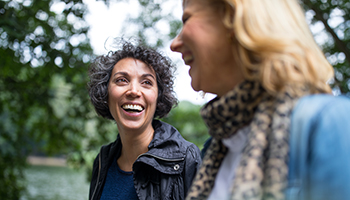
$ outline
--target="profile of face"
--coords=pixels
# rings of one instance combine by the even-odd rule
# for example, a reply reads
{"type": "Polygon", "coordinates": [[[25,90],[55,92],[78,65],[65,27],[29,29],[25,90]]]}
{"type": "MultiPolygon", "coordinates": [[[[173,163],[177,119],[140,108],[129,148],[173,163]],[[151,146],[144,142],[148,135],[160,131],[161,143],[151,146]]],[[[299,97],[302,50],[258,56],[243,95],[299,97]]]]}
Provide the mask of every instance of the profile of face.
{"type": "Polygon", "coordinates": [[[158,91],[156,75],[153,69],[141,61],[133,58],[125,58],[116,63],[112,71],[108,87],[108,103],[110,112],[117,124],[119,131],[128,130],[144,130],[151,127],[151,123],[155,114],[157,103],[158,91]]]}
{"type": "Polygon", "coordinates": [[[189,73],[191,77],[191,86],[196,91],[202,91],[215,94],[222,96],[243,80],[243,74],[234,57],[234,51],[232,39],[232,33],[225,27],[220,13],[218,8],[209,4],[213,4],[208,0],[184,0],[183,5],[183,14],[182,18],[183,22],[183,27],[181,31],[173,41],[170,48],[173,51],[181,53],[185,64],[190,66],[189,73]]]}

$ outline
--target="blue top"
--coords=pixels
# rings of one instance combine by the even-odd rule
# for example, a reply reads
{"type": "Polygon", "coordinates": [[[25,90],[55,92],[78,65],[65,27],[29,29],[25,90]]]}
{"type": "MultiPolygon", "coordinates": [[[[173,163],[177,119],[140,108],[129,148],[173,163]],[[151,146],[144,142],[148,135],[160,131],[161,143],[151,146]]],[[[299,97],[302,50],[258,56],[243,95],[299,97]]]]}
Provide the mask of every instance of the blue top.
{"type": "Polygon", "coordinates": [[[298,102],[293,111],[291,121],[290,148],[289,177],[289,184],[286,193],[287,199],[310,200],[321,200],[326,199],[337,200],[350,199],[350,99],[344,96],[320,95],[311,95],[301,98],[298,102]]]}
{"type": "Polygon", "coordinates": [[[134,185],[133,178],[133,172],[126,172],[120,169],[116,161],[116,159],[109,168],[105,184],[103,190],[102,195],[100,199],[103,200],[126,200],[124,199],[133,200],[138,200],[138,199],[134,185]]]}

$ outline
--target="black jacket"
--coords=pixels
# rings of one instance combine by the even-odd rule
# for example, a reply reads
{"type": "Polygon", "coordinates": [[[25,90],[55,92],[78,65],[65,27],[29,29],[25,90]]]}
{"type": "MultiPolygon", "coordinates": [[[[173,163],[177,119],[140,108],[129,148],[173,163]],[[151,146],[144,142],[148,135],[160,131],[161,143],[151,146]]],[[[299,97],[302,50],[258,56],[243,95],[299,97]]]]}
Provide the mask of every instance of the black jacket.
{"type": "MultiPolygon", "coordinates": [[[[139,156],[133,165],[134,179],[134,184],[139,200],[176,199],[185,199],[186,195],[199,166],[201,162],[200,151],[197,146],[185,140],[174,127],[164,122],[155,119],[152,124],[155,132],[154,137],[148,147],[149,151],[139,156]]],[[[94,162],[90,190],[89,199],[100,199],[102,193],[108,170],[115,158],[120,156],[122,147],[121,141],[118,134],[117,140],[114,142],[102,147],[94,162]]]]}

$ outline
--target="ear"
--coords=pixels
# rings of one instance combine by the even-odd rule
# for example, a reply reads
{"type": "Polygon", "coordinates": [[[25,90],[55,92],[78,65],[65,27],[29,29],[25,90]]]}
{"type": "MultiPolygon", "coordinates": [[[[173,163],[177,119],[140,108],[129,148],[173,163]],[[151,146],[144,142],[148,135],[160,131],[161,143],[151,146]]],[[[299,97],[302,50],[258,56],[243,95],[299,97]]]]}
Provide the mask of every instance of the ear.
{"type": "Polygon", "coordinates": [[[220,12],[222,16],[224,25],[230,30],[233,30],[234,22],[234,17],[235,9],[233,4],[229,2],[225,1],[224,1],[220,7],[220,12]]]}

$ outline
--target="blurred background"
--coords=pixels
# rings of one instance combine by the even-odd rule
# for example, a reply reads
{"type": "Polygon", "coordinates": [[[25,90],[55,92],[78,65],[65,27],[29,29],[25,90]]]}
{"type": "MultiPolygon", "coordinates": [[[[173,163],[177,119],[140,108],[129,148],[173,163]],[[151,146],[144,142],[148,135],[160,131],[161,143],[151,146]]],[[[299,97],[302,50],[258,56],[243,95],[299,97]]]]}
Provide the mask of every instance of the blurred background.
{"type": "MultiPolygon", "coordinates": [[[[181,59],[181,55],[171,52],[168,45],[181,28],[182,0],[11,0],[0,0],[0,199],[13,200],[41,200],[73,200],[88,199],[89,182],[93,160],[97,154],[100,146],[115,140],[117,133],[117,127],[112,121],[103,119],[97,116],[89,101],[86,85],[88,80],[87,71],[89,65],[95,57],[113,50],[112,42],[115,37],[139,37],[145,44],[158,49],[171,58],[177,66],[175,88],[180,103],[164,120],[175,126],[185,138],[202,148],[204,142],[208,137],[207,130],[199,114],[201,106],[215,96],[208,94],[204,97],[191,89],[188,68],[181,59]]],[[[302,0],[302,4],[305,10],[305,14],[316,41],[324,51],[327,58],[335,70],[335,78],[330,81],[335,95],[349,95],[350,81],[350,2],[346,0],[302,0]]]]}

